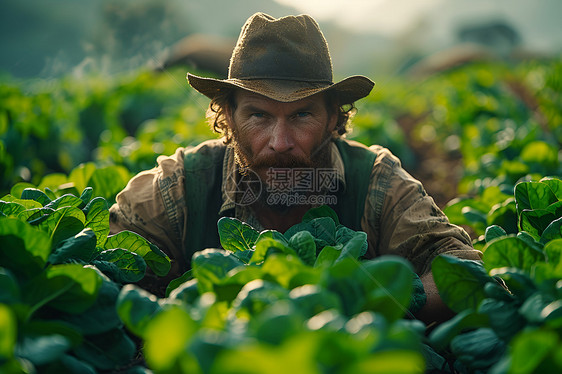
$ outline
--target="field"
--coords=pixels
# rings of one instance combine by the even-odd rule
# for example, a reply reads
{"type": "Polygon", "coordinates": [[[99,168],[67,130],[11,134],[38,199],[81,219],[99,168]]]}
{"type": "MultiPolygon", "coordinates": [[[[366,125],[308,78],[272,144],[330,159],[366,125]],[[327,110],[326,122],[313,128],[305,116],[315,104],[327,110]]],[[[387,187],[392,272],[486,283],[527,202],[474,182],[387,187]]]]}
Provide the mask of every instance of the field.
{"type": "Polygon", "coordinates": [[[3,79],[0,88],[0,372],[13,373],[180,373],[541,373],[562,372],[562,65],[558,59],[512,63],[475,63],[424,77],[399,77],[377,83],[374,93],[359,103],[350,137],[363,143],[384,145],[401,158],[404,168],[420,180],[452,222],[465,227],[484,256],[482,263],[440,256],[433,263],[433,273],[442,298],[457,316],[438,326],[428,326],[410,317],[426,301],[423,289],[409,262],[396,257],[363,260],[366,236],[341,225],[334,212],[324,207],[310,212],[301,223],[285,232],[257,231],[246,223],[227,218],[217,222],[224,250],[209,249],[195,254],[190,271],[170,283],[164,295],[154,295],[139,287],[148,269],[159,278],[170,270],[170,259],[155,246],[131,231],[109,236],[109,207],[132,175],[155,165],[156,156],[214,137],[203,118],[208,101],[187,86],[183,69],[161,72],[139,71],[119,76],[64,77],[47,81],[3,79]]]}

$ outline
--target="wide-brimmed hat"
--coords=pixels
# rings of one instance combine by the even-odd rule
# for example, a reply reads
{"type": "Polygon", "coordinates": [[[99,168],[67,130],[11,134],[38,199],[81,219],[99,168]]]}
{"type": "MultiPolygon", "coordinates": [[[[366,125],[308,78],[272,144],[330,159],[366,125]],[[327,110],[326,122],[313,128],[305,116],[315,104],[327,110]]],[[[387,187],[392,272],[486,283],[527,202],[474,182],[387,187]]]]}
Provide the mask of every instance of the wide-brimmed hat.
{"type": "Polygon", "coordinates": [[[212,99],[224,88],[238,87],[283,102],[292,102],[328,90],[336,92],[341,104],[349,104],[368,95],[375,83],[367,77],[358,75],[348,77],[337,83],[333,83],[332,64],[327,42],[314,19],[307,15],[289,16],[276,19],[264,13],[256,13],[247,20],[243,27],[231,57],[228,78],[223,80],[198,76],[188,73],[187,78],[190,85],[199,92],[212,99]]]}

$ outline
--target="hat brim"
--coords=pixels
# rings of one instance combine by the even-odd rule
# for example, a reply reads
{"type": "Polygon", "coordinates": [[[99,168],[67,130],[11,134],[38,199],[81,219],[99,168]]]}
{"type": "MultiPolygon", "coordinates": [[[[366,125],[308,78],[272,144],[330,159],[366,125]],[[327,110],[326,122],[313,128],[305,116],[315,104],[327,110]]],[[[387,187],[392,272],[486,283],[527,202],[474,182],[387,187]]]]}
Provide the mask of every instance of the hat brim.
{"type": "Polygon", "coordinates": [[[239,88],[262,95],[277,101],[284,102],[293,102],[313,95],[321,92],[330,91],[336,92],[341,104],[350,104],[369,95],[375,83],[367,77],[358,75],[348,77],[335,84],[297,81],[278,79],[250,79],[246,80],[230,78],[223,80],[198,76],[188,73],[187,78],[188,82],[195,90],[212,99],[223,89],[228,88],[239,88]]]}

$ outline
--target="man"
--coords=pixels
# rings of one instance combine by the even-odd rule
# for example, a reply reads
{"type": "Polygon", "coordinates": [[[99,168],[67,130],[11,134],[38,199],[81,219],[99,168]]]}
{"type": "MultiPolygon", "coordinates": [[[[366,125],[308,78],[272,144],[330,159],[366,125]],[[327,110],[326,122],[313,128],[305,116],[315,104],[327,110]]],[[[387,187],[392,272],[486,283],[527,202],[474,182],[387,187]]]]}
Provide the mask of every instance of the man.
{"type": "Polygon", "coordinates": [[[380,145],[368,147],[343,139],[356,101],[368,95],[375,84],[364,76],[351,76],[337,83],[332,83],[332,66],[327,44],[316,22],[307,15],[285,17],[278,19],[259,13],[249,18],[243,28],[231,59],[228,79],[220,80],[187,74],[191,86],[211,99],[207,116],[212,126],[224,138],[205,142],[192,149],[179,148],[173,157],[159,157],[157,168],[138,174],[117,197],[117,202],[111,209],[111,232],[128,229],[143,235],[166,251],[173,260],[172,276],[178,276],[189,268],[189,262],[194,251],[220,246],[215,222],[222,216],[233,216],[259,229],[275,229],[281,232],[300,221],[309,208],[326,203],[334,208],[345,226],[368,234],[368,258],[388,254],[400,255],[410,261],[421,278],[428,296],[427,304],[417,317],[427,322],[440,321],[450,317],[450,313],[439,298],[430,271],[431,261],[438,254],[447,253],[470,259],[479,259],[479,252],[472,248],[469,236],[459,227],[451,225],[420,184],[401,168],[399,160],[380,145]]]}

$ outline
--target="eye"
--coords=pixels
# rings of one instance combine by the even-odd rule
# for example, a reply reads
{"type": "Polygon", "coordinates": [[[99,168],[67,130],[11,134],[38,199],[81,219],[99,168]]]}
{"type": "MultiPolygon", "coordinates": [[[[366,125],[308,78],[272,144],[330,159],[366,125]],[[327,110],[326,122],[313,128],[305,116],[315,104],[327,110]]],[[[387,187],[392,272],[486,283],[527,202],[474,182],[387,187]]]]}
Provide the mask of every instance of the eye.
{"type": "Polygon", "coordinates": [[[311,114],[310,112],[306,112],[302,111],[304,112],[299,112],[295,115],[299,118],[302,118],[310,116],[311,114]]]}
{"type": "Polygon", "coordinates": [[[256,113],[252,113],[251,116],[252,117],[258,118],[262,118],[266,115],[264,113],[260,112],[254,112],[256,113]]]}

